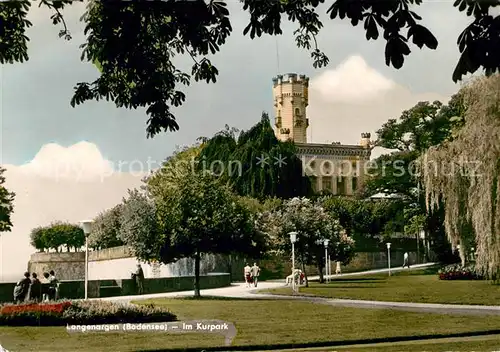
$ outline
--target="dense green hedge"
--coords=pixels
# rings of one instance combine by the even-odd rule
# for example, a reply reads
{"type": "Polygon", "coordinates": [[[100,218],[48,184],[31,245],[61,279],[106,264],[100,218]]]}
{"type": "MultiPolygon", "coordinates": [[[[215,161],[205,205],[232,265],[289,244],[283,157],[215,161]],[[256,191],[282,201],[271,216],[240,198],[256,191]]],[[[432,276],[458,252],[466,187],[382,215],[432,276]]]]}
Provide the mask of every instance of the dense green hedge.
{"type": "MultiPolygon", "coordinates": [[[[354,236],[355,242],[356,240],[355,246],[356,252],[387,252],[386,243],[389,241],[382,241],[376,238],[368,238],[360,236],[354,236]]],[[[417,248],[417,240],[412,238],[394,238],[390,240],[391,244],[391,251],[393,252],[397,251],[406,252],[416,252],[417,248]]],[[[420,242],[420,248],[422,252],[425,247],[422,240],[420,242]]]]}
{"type": "Polygon", "coordinates": [[[121,304],[103,301],[61,301],[59,302],[43,303],[5,304],[0,306],[0,326],[64,326],[68,324],[78,325],[99,324],[140,323],[165,322],[174,321],[178,318],[168,310],[151,306],[141,306],[121,304]]]}

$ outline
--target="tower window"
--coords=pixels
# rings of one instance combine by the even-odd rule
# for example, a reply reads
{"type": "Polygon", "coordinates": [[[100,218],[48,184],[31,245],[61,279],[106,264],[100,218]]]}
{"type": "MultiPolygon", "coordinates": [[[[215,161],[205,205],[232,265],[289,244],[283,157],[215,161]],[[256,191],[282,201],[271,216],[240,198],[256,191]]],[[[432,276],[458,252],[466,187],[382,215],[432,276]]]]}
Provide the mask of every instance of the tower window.
{"type": "Polygon", "coordinates": [[[295,108],[295,114],[296,116],[300,116],[300,109],[299,108],[295,108]]]}

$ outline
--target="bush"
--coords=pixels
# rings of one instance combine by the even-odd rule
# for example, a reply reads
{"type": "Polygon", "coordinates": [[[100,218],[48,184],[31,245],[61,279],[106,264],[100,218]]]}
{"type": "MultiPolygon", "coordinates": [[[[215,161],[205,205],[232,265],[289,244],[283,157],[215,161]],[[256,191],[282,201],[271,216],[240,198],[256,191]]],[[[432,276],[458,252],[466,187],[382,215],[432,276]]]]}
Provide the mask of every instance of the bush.
{"type": "Polygon", "coordinates": [[[438,271],[438,275],[440,280],[482,280],[485,278],[477,272],[474,265],[471,264],[464,266],[460,264],[452,264],[454,265],[449,265],[442,268],[438,271]]]}
{"type": "Polygon", "coordinates": [[[63,302],[40,303],[8,304],[0,305],[0,326],[4,325],[15,326],[64,326],[68,324],[74,325],[134,323],[146,323],[176,321],[176,316],[168,310],[151,306],[140,306],[124,304],[120,304],[103,301],[61,301],[63,302]]]}

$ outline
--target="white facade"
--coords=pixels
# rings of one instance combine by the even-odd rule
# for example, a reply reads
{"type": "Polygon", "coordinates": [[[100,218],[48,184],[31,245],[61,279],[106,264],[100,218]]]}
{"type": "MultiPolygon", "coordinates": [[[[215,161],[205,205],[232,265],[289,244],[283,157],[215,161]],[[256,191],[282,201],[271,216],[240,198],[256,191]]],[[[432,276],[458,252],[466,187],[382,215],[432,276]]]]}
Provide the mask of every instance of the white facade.
{"type": "MultiPolygon", "coordinates": [[[[118,279],[130,279],[132,274],[137,268],[138,261],[134,256],[128,258],[124,258],[96,261],[89,262],[89,280],[118,279]]],[[[145,263],[140,263],[144,272],[145,278],[171,277],[186,276],[194,276],[194,260],[185,258],[175,263],[164,265],[153,265],[145,263]]],[[[201,261],[200,272],[202,275],[213,272],[215,267],[211,260],[201,261]]]]}

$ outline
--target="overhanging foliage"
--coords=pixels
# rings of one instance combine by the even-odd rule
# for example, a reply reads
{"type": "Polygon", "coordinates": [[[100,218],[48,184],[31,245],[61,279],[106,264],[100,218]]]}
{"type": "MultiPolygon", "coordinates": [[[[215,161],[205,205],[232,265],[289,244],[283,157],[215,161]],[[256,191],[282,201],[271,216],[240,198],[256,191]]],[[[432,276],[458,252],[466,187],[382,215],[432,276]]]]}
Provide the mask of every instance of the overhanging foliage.
{"type": "MultiPolygon", "coordinates": [[[[232,32],[230,14],[225,2],[196,0],[185,1],[169,0],[165,1],[137,0],[132,1],[88,0],[86,13],[81,17],[85,24],[86,41],[82,46],[82,60],[96,65],[101,75],[94,81],[77,83],[71,103],[74,106],[90,100],[110,100],[118,107],[132,108],[145,107],[148,116],[147,135],[152,137],[162,131],[174,131],[180,128],[170,108],[182,105],[187,97],[181,89],[193,80],[198,81],[215,82],[219,71],[207,57],[219,52],[232,32]],[[178,55],[185,55],[193,59],[191,74],[179,69],[173,62],[178,55]]],[[[251,16],[243,33],[253,39],[266,34],[281,35],[284,18],[298,25],[294,35],[297,46],[309,51],[315,68],[327,66],[329,60],[319,47],[317,37],[323,26],[319,13],[325,10],[330,19],[346,19],[354,26],[363,23],[367,40],[385,40],[385,63],[398,69],[402,67],[412,44],[419,48],[437,49],[438,41],[422,23],[423,19],[417,13],[421,0],[399,0],[391,1],[369,0],[362,1],[340,0],[332,1],[324,8],[325,0],[283,1],[263,1],[242,0],[243,10],[251,16]]],[[[458,45],[461,55],[452,77],[455,82],[468,73],[473,73],[482,67],[488,75],[500,69],[499,32],[499,16],[490,15],[490,10],[499,5],[498,1],[456,0],[452,6],[474,18],[458,37],[458,45]]],[[[25,33],[32,24],[27,18],[32,1],[28,0],[0,1],[0,64],[28,61],[28,38],[25,33]]],[[[63,9],[75,2],[71,0],[40,0],[39,5],[52,9],[52,22],[61,26],[60,37],[72,39],[62,15],[63,9]]]]}
{"type": "Polygon", "coordinates": [[[445,230],[453,245],[460,244],[460,253],[463,261],[475,241],[476,261],[479,270],[489,278],[498,278],[500,273],[500,121],[500,75],[495,75],[491,77],[476,79],[462,89],[467,108],[464,125],[453,140],[429,149],[422,159],[422,170],[425,186],[427,208],[434,208],[443,205],[445,214],[445,230]]]}

